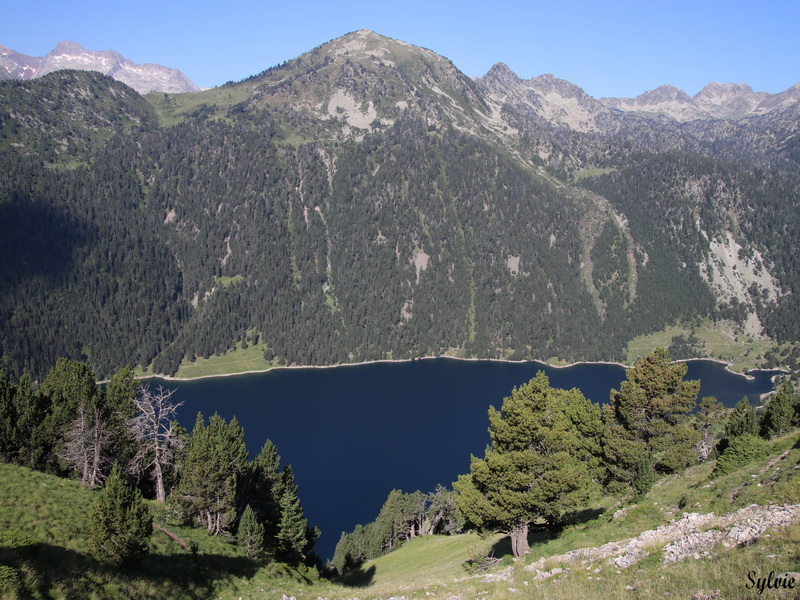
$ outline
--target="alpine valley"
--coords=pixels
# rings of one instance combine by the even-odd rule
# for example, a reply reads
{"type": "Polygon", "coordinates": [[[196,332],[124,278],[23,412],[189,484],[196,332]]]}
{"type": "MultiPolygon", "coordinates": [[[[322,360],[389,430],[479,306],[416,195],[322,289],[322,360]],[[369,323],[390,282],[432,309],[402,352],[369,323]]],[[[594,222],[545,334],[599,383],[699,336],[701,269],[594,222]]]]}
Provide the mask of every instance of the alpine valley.
{"type": "Polygon", "coordinates": [[[29,80],[0,81],[0,357],[7,372],[42,377],[59,356],[88,362],[100,377],[128,363],[150,373],[181,374],[190,366],[229,356],[229,371],[282,365],[322,365],[447,354],[460,357],[561,360],[628,360],[661,335],[675,357],[711,356],[755,366],[796,365],[800,352],[800,86],[777,94],[755,93],[748,86],[711,84],[694,97],[667,85],[633,99],[593,99],[574,84],[546,75],[523,81],[501,63],[475,80],[435,53],[361,29],[243,81],[192,93],[138,93],[123,83],[95,71],[60,70],[29,80]]]}

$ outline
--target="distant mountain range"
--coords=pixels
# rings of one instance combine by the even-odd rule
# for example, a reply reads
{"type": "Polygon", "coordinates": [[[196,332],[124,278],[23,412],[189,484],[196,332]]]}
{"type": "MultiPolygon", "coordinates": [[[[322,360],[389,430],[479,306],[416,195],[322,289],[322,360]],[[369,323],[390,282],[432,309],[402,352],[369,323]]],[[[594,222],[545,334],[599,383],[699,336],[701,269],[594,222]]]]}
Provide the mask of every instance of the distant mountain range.
{"type": "Polygon", "coordinates": [[[702,119],[729,119],[736,120],[764,114],[777,109],[788,107],[800,101],[800,82],[782,92],[773,94],[762,92],[754,92],[747,84],[724,84],[712,82],[692,97],[673,86],[663,85],[654,90],[646,92],[635,98],[601,98],[600,102],[610,108],[647,116],[661,117],[681,122],[702,119]]]}
{"type": "MultiPolygon", "coordinates": [[[[747,84],[725,84],[712,82],[693,97],[673,86],[664,85],[633,98],[592,98],[577,86],[550,74],[522,80],[503,63],[496,63],[479,82],[505,100],[514,99],[528,105],[545,120],[566,125],[575,130],[583,131],[596,129],[595,119],[602,117],[605,108],[650,118],[680,122],[699,120],[740,120],[792,105],[800,100],[800,83],[778,93],[755,92],[747,84]]],[[[154,64],[138,65],[112,50],[91,52],[75,42],[63,41],[44,57],[34,57],[0,46],[0,79],[32,79],[57,70],[70,69],[98,71],[130,86],[140,93],[158,91],[170,93],[195,92],[202,90],[178,70],[154,64]]]]}
{"type": "Polygon", "coordinates": [[[548,74],[525,80],[520,79],[503,63],[496,63],[486,75],[477,81],[502,101],[523,105],[547,122],[566,125],[575,131],[597,131],[605,129],[613,118],[613,112],[630,114],[650,119],[682,123],[697,120],[729,120],[738,121],[780,110],[796,105],[800,99],[800,83],[776,94],[754,91],[747,84],[730,84],[710,83],[693,97],[675,87],[664,85],[633,98],[592,98],[576,85],[548,74]]]}
{"type": "MultiPolygon", "coordinates": [[[[571,83],[548,74],[523,81],[500,62],[481,78],[470,78],[437,53],[361,29],[244,80],[191,94],[138,94],[122,83],[89,71],[57,71],[26,81],[0,82],[0,328],[0,358],[9,371],[41,374],[60,356],[88,360],[100,375],[130,363],[170,374],[194,360],[239,349],[262,365],[328,364],[449,354],[481,358],[623,360],[641,350],[641,337],[659,333],[681,358],[699,354],[731,361],[739,350],[751,365],[796,364],[800,359],[800,114],[796,86],[780,94],[757,94],[748,87],[712,84],[693,98],[667,87],[631,100],[596,100],[571,83]],[[711,328],[715,335],[703,340],[693,334],[711,328]]],[[[33,73],[40,67],[19,60],[20,73],[33,73]]],[[[52,54],[75,57],[80,51],[64,47],[52,54]]]]}
{"type": "Polygon", "coordinates": [[[57,70],[70,69],[98,71],[128,85],[140,93],[155,91],[171,93],[196,92],[202,90],[178,70],[154,64],[139,65],[125,58],[113,50],[101,51],[91,51],[74,42],[62,41],[44,57],[34,57],[22,54],[0,45],[0,79],[18,79],[29,80],[57,70]]]}

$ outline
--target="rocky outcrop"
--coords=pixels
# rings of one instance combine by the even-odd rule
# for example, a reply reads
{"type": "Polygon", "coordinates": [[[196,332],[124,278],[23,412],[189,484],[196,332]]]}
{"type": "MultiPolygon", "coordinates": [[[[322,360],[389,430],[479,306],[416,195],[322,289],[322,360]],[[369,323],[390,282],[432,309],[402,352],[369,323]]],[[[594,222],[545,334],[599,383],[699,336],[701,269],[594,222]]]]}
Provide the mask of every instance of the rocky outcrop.
{"type": "MultiPolygon", "coordinates": [[[[638,537],[608,543],[598,547],[576,549],[556,557],[543,558],[525,567],[529,571],[534,571],[543,578],[552,576],[552,571],[543,571],[545,564],[568,561],[584,564],[603,562],[615,569],[625,569],[637,563],[659,548],[663,549],[663,563],[679,562],[689,558],[699,559],[712,557],[716,546],[731,547],[750,545],[762,537],[769,529],[788,526],[800,520],[800,504],[766,506],[752,505],[722,516],[712,514],[684,513],[680,519],[674,519],[666,525],[642,532],[638,537]]],[[[600,572],[603,567],[599,567],[595,572],[600,572]]]]}

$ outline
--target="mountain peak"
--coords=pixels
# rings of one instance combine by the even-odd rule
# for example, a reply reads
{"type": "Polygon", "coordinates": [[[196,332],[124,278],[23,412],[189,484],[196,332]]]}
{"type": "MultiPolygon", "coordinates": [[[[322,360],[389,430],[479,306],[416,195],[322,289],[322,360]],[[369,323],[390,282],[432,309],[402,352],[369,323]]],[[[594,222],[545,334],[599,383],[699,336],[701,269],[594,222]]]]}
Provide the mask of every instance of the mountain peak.
{"type": "MultiPolygon", "coordinates": [[[[318,47],[310,53],[321,52],[327,52],[334,57],[342,57],[364,59],[382,58],[389,59],[398,52],[403,53],[414,46],[401,41],[381,35],[369,29],[361,29],[344,35],[318,47]]],[[[420,48],[420,51],[434,53],[420,48]]]]}
{"type": "Polygon", "coordinates": [[[78,43],[70,41],[61,41],[45,56],[71,55],[69,56],[79,55],[88,51],[78,43]]]}
{"type": "Polygon", "coordinates": [[[520,81],[519,77],[503,62],[498,62],[492,66],[482,79],[487,86],[492,87],[498,85],[498,84],[506,87],[518,85],[520,81]]]}
{"type": "Polygon", "coordinates": [[[691,97],[685,91],[673,86],[664,84],[653,90],[647,91],[636,97],[635,102],[640,105],[663,103],[668,102],[687,103],[691,103],[691,97]]]}
{"type": "Polygon", "coordinates": [[[551,73],[547,73],[530,79],[531,83],[544,90],[556,92],[562,96],[567,97],[580,97],[578,98],[589,97],[582,88],[568,81],[555,76],[551,73]]]}
{"type": "Polygon", "coordinates": [[[42,76],[55,71],[67,69],[97,71],[111,77],[128,85],[140,93],[159,91],[174,93],[200,91],[199,87],[178,70],[152,64],[138,65],[112,50],[98,51],[87,50],[77,42],[69,41],[60,41],[45,57],[32,57],[20,54],[5,48],[0,55],[0,65],[13,79],[30,79],[42,76]]]}
{"type": "Polygon", "coordinates": [[[746,84],[725,84],[717,82],[712,82],[707,85],[694,96],[695,99],[727,97],[736,96],[748,96],[754,94],[752,88],[746,84]]]}
{"type": "Polygon", "coordinates": [[[600,101],[608,107],[619,111],[635,113],[646,117],[684,122],[696,120],[743,119],[766,113],[778,107],[791,105],[800,99],[800,84],[777,94],[771,94],[764,92],[756,92],[747,84],[726,84],[712,81],[692,97],[674,86],[664,85],[633,98],[604,98],[600,101]]]}
{"type": "Polygon", "coordinates": [[[521,79],[503,63],[497,63],[478,82],[494,101],[500,104],[509,104],[539,120],[559,125],[563,125],[578,131],[594,131],[598,126],[597,118],[603,119],[607,109],[590,97],[579,87],[550,73],[545,74],[525,80],[521,79]]]}
{"type": "Polygon", "coordinates": [[[392,124],[403,111],[416,111],[430,123],[456,124],[464,129],[476,129],[490,110],[475,83],[455,67],[450,60],[430,50],[384,36],[367,29],[362,29],[341,36],[251,79],[247,85],[255,84],[258,92],[253,99],[254,104],[288,107],[329,123],[337,130],[337,135],[348,136],[352,133],[392,124]]]}

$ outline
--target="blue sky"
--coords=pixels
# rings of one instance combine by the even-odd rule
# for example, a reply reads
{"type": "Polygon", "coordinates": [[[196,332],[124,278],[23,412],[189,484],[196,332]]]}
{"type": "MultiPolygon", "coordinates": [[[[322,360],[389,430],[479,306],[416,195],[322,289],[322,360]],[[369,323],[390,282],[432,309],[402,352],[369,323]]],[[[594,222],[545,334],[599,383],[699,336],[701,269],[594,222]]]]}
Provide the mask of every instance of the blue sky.
{"type": "Polygon", "coordinates": [[[522,2],[503,0],[458,1],[406,0],[402,2],[309,0],[273,2],[185,0],[95,1],[42,0],[37,2],[7,2],[0,23],[0,44],[29,55],[43,56],[60,40],[74,41],[91,50],[113,49],[137,63],[152,62],[179,69],[199,85],[209,87],[250,76],[348,32],[364,28],[432,50],[452,60],[466,75],[481,76],[496,62],[504,62],[523,79],[550,72],[581,87],[593,96],[631,97],[666,83],[694,94],[711,81],[749,84],[757,91],[778,92],[800,82],[800,0],[764,0],[760,2],[701,0],[664,2],[660,0],[619,1],[555,0],[522,2]]]}

